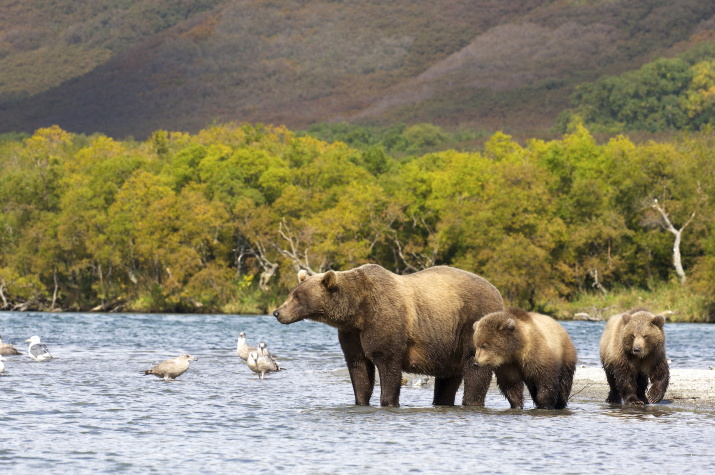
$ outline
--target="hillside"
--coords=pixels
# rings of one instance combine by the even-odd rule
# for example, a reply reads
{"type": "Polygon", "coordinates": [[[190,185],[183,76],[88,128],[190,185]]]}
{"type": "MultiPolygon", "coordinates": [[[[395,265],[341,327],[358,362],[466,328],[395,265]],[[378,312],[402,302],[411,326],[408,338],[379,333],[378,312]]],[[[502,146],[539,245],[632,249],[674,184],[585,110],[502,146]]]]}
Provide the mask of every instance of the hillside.
{"type": "Polygon", "coordinates": [[[636,0],[626,1],[448,0],[441,2],[398,0],[390,2],[340,2],[327,0],[281,1],[194,0],[112,1],[35,0],[5,3],[0,14],[0,132],[29,131],[54,124],[74,133],[104,132],[111,136],[144,138],[157,129],[196,131],[215,121],[239,121],[281,124],[300,129],[318,122],[341,121],[378,124],[430,122],[441,125],[502,129],[515,134],[543,135],[569,103],[569,98],[577,84],[633,69],[661,55],[674,55],[715,29],[715,3],[693,0],[676,2],[636,0]]]}

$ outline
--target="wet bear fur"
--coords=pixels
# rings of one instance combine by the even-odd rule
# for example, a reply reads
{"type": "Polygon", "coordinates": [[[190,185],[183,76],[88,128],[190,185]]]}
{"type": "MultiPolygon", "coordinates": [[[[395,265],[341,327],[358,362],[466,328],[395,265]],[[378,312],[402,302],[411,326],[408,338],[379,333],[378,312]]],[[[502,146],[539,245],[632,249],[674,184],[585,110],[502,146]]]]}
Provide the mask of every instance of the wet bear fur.
{"type": "Polygon", "coordinates": [[[610,389],[606,402],[633,404],[658,403],[665,395],[669,382],[669,369],[666,356],[664,327],[665,319],[662,315],[655,315],[646,309],[638,308],[622,314],[613,316],[608,320],[600,341],[600,356],[610,389]],[[647,392],[649,379],[651,385],[647,392]]]}
{"type": "Polygon", "coordinates": [[[458,388],[464,379],[463,405],[482,405],[491,379],[491,371],[473,366],[474,347],[472,337],[472,324],[484,315],[503,308],[503,300],[498,290],[486,280],[472,273],[445,266],[438,266],[408,275],[397,275],[377,265],[369,264],[350,270],[339,272],[331,271],[310,276],[304,271],[299,272],[299,283],[291,292],[286,302],[273,313],[283,325],[309,319],[336,327],[353,386],[356,405],[368,405],[374,388],[376,367],[379,372],[381,390],[380,401],[382,406],[398,406],[402,371],[435,376],[434,403],[438,405],[453,405],[458,388]]]}
{"type": "Polygon", "coordinates": [[[478,365],[488,367],[494,371],[499,389],[509,402],[512,408],[523,409],[524,389],[525,384],[537,408],[550,409],[562,409],[566,407],[571,389],[577,360],[576,349],[563,327],[551,317],[514,308],[509,308],[503,311],[490,314],[484,317],[474,325],[474,345],[476,349],[475,360],[478,365]]]}

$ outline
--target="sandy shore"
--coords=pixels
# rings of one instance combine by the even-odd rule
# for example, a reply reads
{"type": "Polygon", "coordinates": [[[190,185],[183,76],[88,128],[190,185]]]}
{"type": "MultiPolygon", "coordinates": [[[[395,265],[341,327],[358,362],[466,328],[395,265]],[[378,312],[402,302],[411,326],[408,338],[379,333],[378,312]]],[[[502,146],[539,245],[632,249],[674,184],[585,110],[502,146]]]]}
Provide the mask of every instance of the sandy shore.
{"type": "MultiPolygon", "coordinates": [[[[669,386],[662,404],[689,409],[715,411],[715,370],[705,369],[671,369],[669,386]]],[[[609,389],[603,369],[595,366],[585,367],[577,367],[574,378],[570,400],[580,402],[605,402],[609,389]]],[[[408,386],[419,386],[425,389],[433,389],[433,378],[406,373],[403,373],[403,385],[408,386]]],[[[499,392],[493,377],[490,392],[499,392]]],[[[531,404],[530,396],[525,392],[525,406],[531,404]]]]}
{"type": "MultiPolygon", "coordinates": [[[[715,410],[715,370],[705,369],[671,369],[669,386],[662,403],[669,404],[674,406],[695,409],[715,410]]],[[[604,371],[599,367],[579,367],[575,373],[571,399],[575,401],[593,401],[604,402],[609,390],[604,371]]]]}

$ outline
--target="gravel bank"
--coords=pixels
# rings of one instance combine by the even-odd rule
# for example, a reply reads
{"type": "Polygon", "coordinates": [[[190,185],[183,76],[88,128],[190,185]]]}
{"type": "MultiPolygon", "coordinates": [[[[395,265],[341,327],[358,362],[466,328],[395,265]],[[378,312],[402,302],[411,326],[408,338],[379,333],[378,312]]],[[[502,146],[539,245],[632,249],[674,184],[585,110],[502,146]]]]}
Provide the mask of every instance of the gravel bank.
{"type": "MultiPolygon", "coordinates": [[[[715,370],[705,369],[671,369],[669,386],[664,399],[660,404],[670,404],[674,406],[695,409],[715,410],[715,370]]],[[[603,369],[599,367],[579,367],[575,373],[571,399],[575,401],[592,401],[605,402],[609,389],[603,369]]]]}

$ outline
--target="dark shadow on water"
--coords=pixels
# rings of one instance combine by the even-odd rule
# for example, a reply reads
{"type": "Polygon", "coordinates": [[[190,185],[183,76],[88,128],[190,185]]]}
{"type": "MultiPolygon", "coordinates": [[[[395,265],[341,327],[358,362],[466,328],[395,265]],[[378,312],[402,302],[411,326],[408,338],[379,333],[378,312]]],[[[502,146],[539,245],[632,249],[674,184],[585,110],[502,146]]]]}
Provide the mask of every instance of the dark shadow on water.
{"type": "Polygon", "coordinates": [[[604,415],[624,419],[649,419],[673,416],[677,411],[669,407],[670,401],[665,403],[642,405],[628,405],[605,403],[601,405],[604,415]]]}

